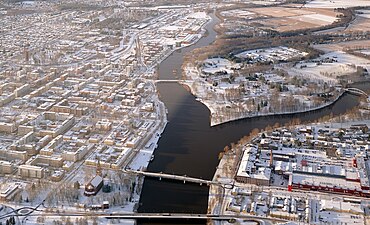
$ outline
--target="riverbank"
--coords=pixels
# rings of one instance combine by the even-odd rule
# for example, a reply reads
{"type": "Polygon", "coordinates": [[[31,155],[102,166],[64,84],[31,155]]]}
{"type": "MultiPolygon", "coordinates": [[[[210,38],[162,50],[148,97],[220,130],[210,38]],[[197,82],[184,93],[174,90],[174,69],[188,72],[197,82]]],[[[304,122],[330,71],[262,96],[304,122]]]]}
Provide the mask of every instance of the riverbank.
{"type": "Polygon", "coordinates": [[[205,105],[209,110],[210,112],[210,126],[215,126],[219,125],[233,121],[250,118],[269,116],[276,115],[293,115],[299,113],[311,112],[314,111],[322,109],[331,105],[338,101],[343,95],[345,92],[343,89],[334,99],[319,106],[302,110],[289,111],[279,112],[274,112],[266,113],[256,112],[252,114],[244,115],[241,116],[233,115],[226,118],[224,117],[219,117],[215,116],[217,110],[216,108],[218,107],[217,103],[210,102],[198,97],[197,93],[194,89],[192,83],[195,81],[182,81],[181,84],[187,87],[186,89],[190,91],[190,93],[196,97],[198,101],[205,105]]]}

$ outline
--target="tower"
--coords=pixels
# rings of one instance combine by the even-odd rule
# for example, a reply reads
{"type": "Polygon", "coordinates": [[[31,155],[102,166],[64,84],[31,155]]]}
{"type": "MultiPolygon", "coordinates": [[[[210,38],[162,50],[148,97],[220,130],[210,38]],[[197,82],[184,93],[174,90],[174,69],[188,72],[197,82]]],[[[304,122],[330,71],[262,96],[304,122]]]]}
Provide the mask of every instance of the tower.
{"type": "Polygon", "coordinates": [[[270,153],[270,162],[269,163],[271,168],[273,165],[273,151],[271,148],[270,153]]]}
{"type": "Polygon", "coordinates": [[[28,47],[24,47],[24,54],[26,64],[28,61],[29,63],[29,52],[28,47]]]}
{"type": "Polygon", "coordinates": [[[100,160],[98,157],[97,161],[98,159],[96,173],[97,175],[102,177],[102,170],[100,160]]]}
{"type": "Polygon", "coordinates": [[[142,51],[142,46],[139,36],[137,36],[136,39],[136,49],[135,47],[136,54],[136,58],[138,62],[139,65],[143,65],[142,54],[141,49],[142,51]]]}

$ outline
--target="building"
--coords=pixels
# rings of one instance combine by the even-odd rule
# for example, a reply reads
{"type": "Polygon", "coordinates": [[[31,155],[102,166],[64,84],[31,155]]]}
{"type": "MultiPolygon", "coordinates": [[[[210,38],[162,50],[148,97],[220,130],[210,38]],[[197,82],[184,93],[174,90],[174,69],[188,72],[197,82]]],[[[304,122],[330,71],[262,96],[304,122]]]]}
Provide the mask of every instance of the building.
{"type": "Polygon", "coordinates": [[[5,187],[0,190],[0,199],[3,200],[12,200],[13,197],[20,191],[18,185],[13,184],[11,185],[5,185],[5,187]]]}
{"type": "Polygon", "coordinates": [[[295,171],[289,177],[288,188],[289,192],[295,189],[300,190],[308,190],[340,194],[351,195],[366,197],[370,197],[370,193],[368,190],[364,190],[361,186],[360,182],[348,180],[345,176],[335,175],[330,174],[301,172],[295,171]]]}
{"type": "Polygon", "coordinates": [[[85,189],[84,194],[86,196],[93,196],[97,194],[99,192],[103,185],[103,178],[101,176],[97,175],[91,181],[85,185],[85,189]]]}
{"type": "Polygon", "coordinates": [[[0,122],[0,132],[8,133],[12,133],[16,131],[16,127],[14,123],[10,123],[0,122]]]}
{"type": "Polygon", "coordinates": [[[14,167],[12,163],[7,161],[0,160],[0,174],[10,174],[14,172],[14,167]]]}
{"type": "Polygon", "coordinates": [[[248,146],[246,150],[243,152],[243,156],[238,169],[236,177],[236,181],[243,183],[246,183],[260,185],[264,185],[268,186],[270,182],[271,172],[271,168],[269,168],[269,164],[271,164],[267,161],[263,161],[259,159],[257,159],[257,156],[258,148],[254,146],[248,146]]]}
{"type": "Polygon", "coordinates": [[[22,165],[18,167],[18,172],[21,177],[28,178],[38,178],[40,179],[44,177],[44,169],[42,167],[29,165],[22,165]]]}

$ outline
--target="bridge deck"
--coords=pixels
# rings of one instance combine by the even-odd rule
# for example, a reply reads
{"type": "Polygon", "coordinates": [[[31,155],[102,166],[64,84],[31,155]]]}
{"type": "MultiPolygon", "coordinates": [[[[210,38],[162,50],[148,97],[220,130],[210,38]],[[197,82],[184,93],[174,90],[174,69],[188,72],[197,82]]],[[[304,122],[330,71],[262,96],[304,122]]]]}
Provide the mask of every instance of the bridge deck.
{"type": "Polygon", "coordinates": [[[185,175],[184,176],[176,175],[161,173],[157,173],[141,171],[137,171],[127,170],[126,172],[135,174],[140,175],[151,177],[161,178],[166,179],[170,179],[177,180],[181,181],[194,183],[212,185],[210,184],[221,185],[220,183],[208,180],[197,178],[189,177],[185,175]]]}
{"type": "Polygon", "coordinates": [[[28,217],[49,216],[60,216],[75,217],[79,217],[92,216],[101,218],[114,219],[118,218],[121,219],[181,219],[188,219],[221,220],[242,219],[256,222],[259,224],[265,224],[261,221],[287,222],[287,220],[276,218],[267,218],[250,215],[226,215],[204,214],[197,214],[175,213],[118,213],[96,212],[59,212],[61,213],[53,212],[39,212],[33,213],[28,215],[28,217]]]}
{"type": "Polygon", "coordinates": [[[346,88],[345,91],[346,91],[353,94],[358,95],[363,95],[369,97],[367,93],[364,91],[360,89],[356,88],[346,88]]]}
{"type": "Polygon", "coordinates": [[[156,80],[153,82],[158,83],[177,83],[186,82],[186,80],[156,80]]]}

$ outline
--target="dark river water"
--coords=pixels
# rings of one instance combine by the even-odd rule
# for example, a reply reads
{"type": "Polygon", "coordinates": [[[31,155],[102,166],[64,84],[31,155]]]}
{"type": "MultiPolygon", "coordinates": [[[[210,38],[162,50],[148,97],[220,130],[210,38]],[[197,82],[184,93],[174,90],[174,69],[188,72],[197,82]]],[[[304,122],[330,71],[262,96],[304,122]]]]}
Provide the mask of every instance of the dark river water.
{"type": "MultiPolygon", "coordinates": [[[[274,125],[275,123],[284,124],[297,117],[302,121],[312,121],[331,113],[335,115],[344,113],[358,104],[357,96],[346,94],[331,106],[312,112],[281,116],[269,116],[238,120],[210,128],[209,110],[193,96],[180,85],[175,83],[159,83],[158,87],[161,98],[168,109],[168,123],[155,151],[155,159],[148,167],[148,171],[170,173],[168,174],[186,175],[199,178],[212,179],[213,175],[218,164],[218,154],[225,146],[237,141],[244,136],[249,134],[254,128],[262,129],[269,125],[274,125]]],[[[139,212],[169,212],[206,213],[208,198],[208,187],[195,184],[184,184],[180,182],[159,180],[146,177],[141,195],[139,212]]],[[[218,21],[215,17],[213,22],[207,25],[208,35],[194,45],[175,52],[159,65],[159,79],[176,79],[180,74],[184,55],[196,48],[208,45],[213,42],[216,36],[213,27],[218,21]],[[177,77],[172,71],[178,71],[177,77]]],[[[205,224],[205,221],[150,221],[139,221],[139,224],[205,224]]]]}

